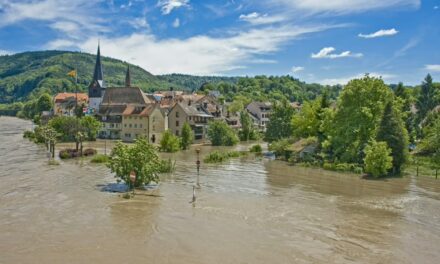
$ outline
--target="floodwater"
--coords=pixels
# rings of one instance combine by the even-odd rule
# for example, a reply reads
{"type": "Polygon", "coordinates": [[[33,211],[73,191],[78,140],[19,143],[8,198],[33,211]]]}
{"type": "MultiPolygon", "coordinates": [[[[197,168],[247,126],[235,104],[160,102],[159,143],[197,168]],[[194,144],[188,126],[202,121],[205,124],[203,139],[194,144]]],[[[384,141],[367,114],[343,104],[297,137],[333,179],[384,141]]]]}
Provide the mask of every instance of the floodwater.
{"type": "MultiPolygon", "coordinates": [[[[283,162],[258,159],[251,157],[233,160],[221,165],[201,164],[201,189],[197,191],[197,201],[194,206],[189,203],[196,178],[194,149],[176,154],[177,166],[175,173],[163,176],[157,189],[139,194],[129,200],[123,199],[119,194],[102,191],[105,186],[115,182],[109,170],[102,165],[91,164],[88,160],[61,162],[60,166],[48,166],[45,148],[22,139],[22,131],[33,126],[28,122],[14,118],[0,117],[0,263],[305,263],[440,263],[440,180],[422,177],[411,177],[373,181],[361,179],[357,176],[289,166],[283,162]]],[[[202,155],[209,152],[209,147],[202,147],[202,155]]]]}

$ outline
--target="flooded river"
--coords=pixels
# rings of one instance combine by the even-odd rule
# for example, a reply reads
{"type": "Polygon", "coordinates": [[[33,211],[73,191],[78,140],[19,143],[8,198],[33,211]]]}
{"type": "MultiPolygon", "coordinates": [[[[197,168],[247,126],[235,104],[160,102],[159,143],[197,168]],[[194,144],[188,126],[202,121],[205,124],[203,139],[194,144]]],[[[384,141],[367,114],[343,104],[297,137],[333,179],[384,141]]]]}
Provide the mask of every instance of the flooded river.
{"type": "MultiPolygon", "coordinates": [[[[374,181],[361,179],[357,176],[290,166],[282,162],[248,158],[236,159],[221,165],[201,164],[201,185],[195,207],[189,203],[196,178],[194,149],[174,155],[177,160],[176,172],[171,175],[164,175],[158,188],[147,195],[136,195],[134,199],[126,200],[118,194],[103,191],[104,186],[116,182],[109,170],[102,165],[90,164],[89,160],[61,162],[60,166],[48,166],[45,148],[21,138],[23,130],[32,128],[31,123],[14,118],[0,117],[0,263],[253,263],[440,263],[440,180],[412,177],[374,181]]],[[[202,147],[202,155],[209,152],[210,147],[202,147]]]]}

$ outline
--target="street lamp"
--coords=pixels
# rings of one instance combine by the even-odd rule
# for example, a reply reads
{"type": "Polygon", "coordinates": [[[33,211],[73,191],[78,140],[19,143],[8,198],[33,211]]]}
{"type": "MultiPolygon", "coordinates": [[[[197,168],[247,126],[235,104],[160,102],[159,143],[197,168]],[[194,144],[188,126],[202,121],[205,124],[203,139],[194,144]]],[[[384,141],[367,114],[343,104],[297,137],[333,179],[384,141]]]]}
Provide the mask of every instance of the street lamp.
{"type": "Polygon", "coordinates": [[[200,162],[199,158],[200,150],[199,148],[196,149],[197,157],[196,165],[197,167],[197,182],[196,184],[197,188],[200,188],[199,178],[200,162]]]}

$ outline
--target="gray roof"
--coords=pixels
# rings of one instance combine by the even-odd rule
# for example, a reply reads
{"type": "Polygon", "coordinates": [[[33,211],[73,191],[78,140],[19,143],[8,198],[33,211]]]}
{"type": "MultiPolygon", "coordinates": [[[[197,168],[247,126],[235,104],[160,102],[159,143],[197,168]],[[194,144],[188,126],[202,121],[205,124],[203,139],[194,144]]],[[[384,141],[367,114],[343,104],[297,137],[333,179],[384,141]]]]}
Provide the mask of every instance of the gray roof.
{"type": "Polygon", "coordinates": [[[190,106],[188,102],[189,101],[183,101],[178,103],[180,106],[188,116],[192,116],[209,117],[213,117],[212,115],[204,111],[202,107],[200,105],[193,103],[192,102],[190,106]]]}
{"type": "Polygon", "coordinates": [[[122,115],[127,106],[125,105],[100,105],[98,114],[102,116],[103,116],[122,115]]]}

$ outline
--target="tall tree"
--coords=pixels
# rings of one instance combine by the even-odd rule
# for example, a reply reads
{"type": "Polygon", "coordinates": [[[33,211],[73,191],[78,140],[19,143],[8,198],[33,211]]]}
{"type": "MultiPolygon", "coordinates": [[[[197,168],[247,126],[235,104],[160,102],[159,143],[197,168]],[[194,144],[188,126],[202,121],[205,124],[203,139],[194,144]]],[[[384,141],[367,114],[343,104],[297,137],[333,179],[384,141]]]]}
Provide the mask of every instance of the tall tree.
{"type": "Polygon", "coordinates": [[[330,131],[327,131],[330,141],[330,146],[326,148],[333,159],[337,159],[343,162],[356,163],[362,163],[364,155],[363,151],[369,140],[376,136],[378,127],[382,118],[385,106],[392,98],[392,93],[390,88],[384,83],[382,79],[373,77],[367,75],[360,79],[351,80],[345,87],[341,93],[338,100],[338,107],[335,114],[330,131]]]}
{"type": "Polygon", "coordinates": [[[384,112],[380,125],[378,129],[376,140],[386,142],[388,146],[391,150],[391,154],[393,158],[392,165],[392,170],[393,174],[400,174],[402,165],[407,161],[408,151],[408,137],[407,132],[402,119],[398,114],[394,107],[392,102],[389,102],[386,106],[384,112]]]}
{"type": "Polygon", "coordinates": [[[388,147],[386,142],[371,141],[365,148],[365,152],[366,154],[364,159],[365,167],[365,171],[375,177],[385,176],[390,168],[392,168],[392,162],[391,149],[388,147]]]}
{"type": "Polygon", "coordinates": [[[234,130],[226,124],[226,122],[219,120],[214,120],[209,123],[208,130],[207,134],[213,146],[232,146],[238,143],[238,138],[234,130]]]}
{"type": "Polygon", "coordinates": [[[287,138],[293,136],[293,131],[294,129],[292,123],[292,119],[294,115],[295,111],[289,104],[285,99],[281,103],[275,104],[272,112],[270,116],[270,119],[267,125],[267,129],[265,135],[266,140],[270,142],[278,140],[283,138],[287,138]]]}
{"type": "Polygon", "coordinates": [[[253,127],[252,121],[247,111],[244,110],[240,112],[240,116],[241,130],[240,136],[242,141],[248,141],[250,138],[253,127]]]}
{"type": "Polygon", "coordinates": [[[181,139],[181,148],[185,150],[193,143],[194,139],[194,133],[190,126],[188,122],[185,122],[182,128],[181,139]]]}
{"type": "Polygon", "coordinates": [[[438,102],[437,101],[436,94],[436,90],[433,84],[432,76],[429,73],[425,78],[421,86],[421,88],[419,96],[417,100],[416,104],[418,111],[418,121],[420,122],[426,117],[427,113],[435,107],[438,102]]]}
{"type": "Polygon", "coordinates": [[[35,110],[39,113],[41,113],[43,111],[47,111],[51,110],[53,105],[52,98],[49,94],[45,93],[38,98],[36,106],[37,109],[35,110]]]}

